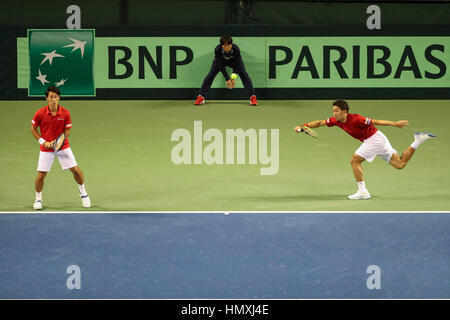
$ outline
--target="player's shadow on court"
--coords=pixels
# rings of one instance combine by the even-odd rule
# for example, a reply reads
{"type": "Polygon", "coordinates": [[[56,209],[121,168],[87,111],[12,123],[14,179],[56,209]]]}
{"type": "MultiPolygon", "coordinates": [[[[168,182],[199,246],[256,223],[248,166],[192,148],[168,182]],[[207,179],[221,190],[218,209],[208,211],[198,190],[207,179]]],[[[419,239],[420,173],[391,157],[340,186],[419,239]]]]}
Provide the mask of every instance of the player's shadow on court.
{"type": "Polygon", "coordinates": [[[87,213],[91,211],[112,211],[108,208],[107,208],[94,204],[92,204],[90,208],[85,208],[80,205],[81,206],[75,206],[74,203],[62,203],[64,204],[54,205],[46,205],[44,204],[43,210],[35,211],[37,212],[41,212],[45,213],[46,211],[51,212],[66,212],[70,211],[83,212],[85,211],[87,213]]]}
{"type": "Polygon", "coordinates": [[[233,198],[235,199],[251,201],[258,201],[283,202],[287,202],[310,201],[329,201],[344,200],[348,201],[347,195],[332,195],[316,194],[318,195],[312,194],[299,194],[295,195],[291,195],[285,196],[287,195],[279,196],[269,195],[265,195],[250,197],[245,197],[233,198]]]}
{"type": "MultiPolygon", "coordinates": [[[[417,194],[415,195],[404,195],[398,196],[398,194],[394,194],[396,195],[382,195],[383,200],[388,201],[392,201],[390,200],[397,201],[401,200],[406,201],[417,201],[419,196],[417,194]]],[[[431,201],[429,200],[436,201],[438,200],[443,202],[439,202],[441,203],[450,203],[450,195],[448,194],[428,194],[423,198],[426,200],[431,201]]]]}

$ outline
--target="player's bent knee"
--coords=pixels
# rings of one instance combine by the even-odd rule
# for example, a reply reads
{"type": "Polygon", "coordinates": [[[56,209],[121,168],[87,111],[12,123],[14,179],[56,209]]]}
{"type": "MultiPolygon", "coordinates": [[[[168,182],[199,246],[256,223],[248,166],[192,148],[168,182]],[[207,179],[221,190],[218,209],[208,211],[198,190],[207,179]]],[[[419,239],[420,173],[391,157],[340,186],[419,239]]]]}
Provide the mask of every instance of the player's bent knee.
{"type": "Polygon", "coordinates": [[[47,173],[47,172],[42,171],[38,171],[38,173],[37,178],[40,179],[44,179],[46,177],[47,173]]]}
{"type": "Polygon", "coordinates": [[[394,168],[399,169],[403,169],[406,165],[406,163],[400,161],[398,162],[393,162],[391,163],[394,168]]]}
{"type": "Polygon", "coordinates": [[[76,166],[68,169],[72,172],[73,175],[77,175],[78,176],[82,175],[82,173],[80,169],[76,166]]]}
{"type": "Polygon", "coordinates": [[[357,165],[360,164],[361,161],[356,157],[354,156],[352,156],[350,160],[350,163],[353,167],[353,165],[357,165]]]}

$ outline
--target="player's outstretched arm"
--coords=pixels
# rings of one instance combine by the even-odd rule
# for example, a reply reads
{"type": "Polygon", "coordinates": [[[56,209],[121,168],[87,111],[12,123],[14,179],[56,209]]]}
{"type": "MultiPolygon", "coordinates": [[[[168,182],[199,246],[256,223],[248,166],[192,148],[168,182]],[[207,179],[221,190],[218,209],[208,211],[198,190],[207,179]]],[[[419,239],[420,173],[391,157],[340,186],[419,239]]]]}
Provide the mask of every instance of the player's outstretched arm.
{"type": "Polygon", "coordinates": [[[308,122],[304,124],[302,124],[311,128],[316,128],[321,126],[325,126],[326,124],[326,120],[318,120],[314,121],[308,122]]]}
{"type": "Polygon", "coordinates": [[[315,120],[317,121],[313,121],[305,123],[299,126],[296,126],[294,130],[296,131],[294,132],[298,132],[298,128],[299,130],[302,126],[306,126],[312,128],[316,128],[321,126],[325,126],[326,124],[326,120],[315,120]]]}
{"type": "Polygon", "coordinates": [[[405,126],[409,125],[409,121],[407,120],[394,121],[386,120],[377,120],[373,119],[372,122],[373,125],[379,125],[390,126],[394,126],[399,128],[403,128],[405,126]]]}

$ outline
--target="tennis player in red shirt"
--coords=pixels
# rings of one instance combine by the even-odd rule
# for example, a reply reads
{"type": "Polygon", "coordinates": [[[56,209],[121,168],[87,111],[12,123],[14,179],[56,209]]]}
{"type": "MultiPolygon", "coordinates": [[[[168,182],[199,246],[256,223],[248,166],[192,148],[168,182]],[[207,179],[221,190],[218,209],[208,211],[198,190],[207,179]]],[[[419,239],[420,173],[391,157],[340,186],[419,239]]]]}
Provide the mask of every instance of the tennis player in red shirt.
{"type": "MultiPolygon", "coordinates": [[[[363,172],[361,163],[366,159],[370,164],[377,155],[395,168],[400,169],[404,168],[420,144],[429,139],[435,137],[434,134],[426,132],[416,132],[414,135],[414,141],[400,156],[397,151],[393,148],[385,135],[373,125],[394,126],[400,128],[409,125],[408,120],[393,121],[385,120],[376,120],[356,114],[348,113],[349,109],[348,103],[344,100],[340,99],[333,103],[333,117],[324,120],[320,120],[309,122],[302,125],[314,128],[327,125],[329,127],[338,126],[352,136],[362,142],[361,146],[356,150],[351,159],[351,164],[356,181],[358,185],[358,192],[347,197],[352,200],[369,199],[371,195],[366,188],[363,176],[363,172]]],[[[300,126],[298,126],[294,129],[299,133],[300,126]]]]}
{"type": "Polygon", "coordinates": [[[56,87],[49,87],[46,91],[46,98],[48,105],[38,110],[31,121],[31,133],[38,141],[40,145],[40,153],[37,170],[38,172],[35,182],[36,199],[33,206],[36,211],[42,209],[42,192],[45,178],[52,166],[55,156],[57,157],[63,170],[69,169],[72,173],[78,185],[83,206],[88,207],[92,206],[84,185],[84,176],[82,172],[78,167],[73,153],[71,149],[67,138],[59,151],[55,152],[52,146],[53,142],[63,131],[68,138],[72,125],[70,114],[68,110],[59,105],[60,95],[60,90],[56,87]],[[40,133],[37,129],[40,128],[40,133]]]}

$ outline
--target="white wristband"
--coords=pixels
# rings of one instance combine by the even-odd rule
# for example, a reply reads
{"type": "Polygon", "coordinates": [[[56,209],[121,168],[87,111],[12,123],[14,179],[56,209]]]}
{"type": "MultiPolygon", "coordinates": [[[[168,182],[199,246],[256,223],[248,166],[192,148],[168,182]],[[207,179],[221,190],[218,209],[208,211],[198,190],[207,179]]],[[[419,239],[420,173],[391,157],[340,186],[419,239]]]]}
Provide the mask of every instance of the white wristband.
{"type": "Polygon", "coordinates": [[[43,144],[47,141],[41,137],[38,139],[38,141],[40,145],[45,145],[43,144]]]}

